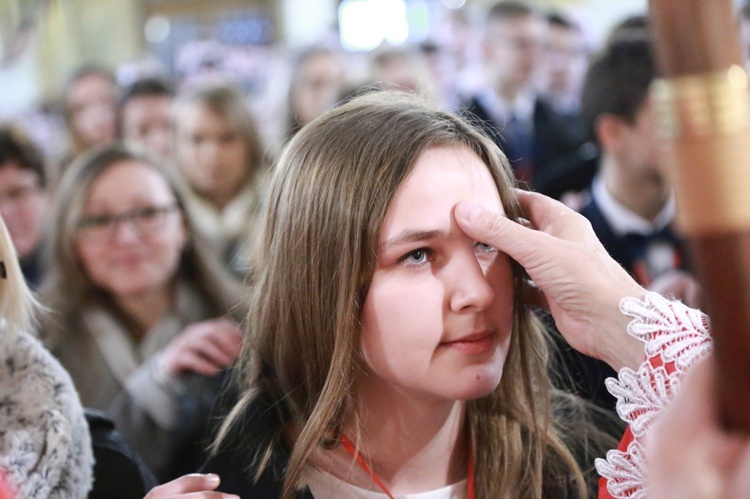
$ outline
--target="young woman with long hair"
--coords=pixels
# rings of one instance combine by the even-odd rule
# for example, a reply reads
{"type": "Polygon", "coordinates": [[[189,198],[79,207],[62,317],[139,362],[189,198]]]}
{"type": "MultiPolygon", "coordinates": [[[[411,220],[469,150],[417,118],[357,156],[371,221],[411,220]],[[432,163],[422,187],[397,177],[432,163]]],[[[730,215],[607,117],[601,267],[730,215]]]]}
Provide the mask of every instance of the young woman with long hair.
{"type": "Polygon", "coordinates": [[[234,361],[241,345],[236,301],[242,299],[243,291],[202,246],[185,211],[180,185],[156,160],[118,144],[89,152],[72,165],[59,182],[53,209],[46,277],[40,290],[40,300],[49,310],[42,318],[41,333],[48,346],[70,373],[85,406],[106,411],[122,434],[133,444],[160,479],[167,479],[193,469],[202,461],[207,418],[222,382],[221,372],[234,361]]]}

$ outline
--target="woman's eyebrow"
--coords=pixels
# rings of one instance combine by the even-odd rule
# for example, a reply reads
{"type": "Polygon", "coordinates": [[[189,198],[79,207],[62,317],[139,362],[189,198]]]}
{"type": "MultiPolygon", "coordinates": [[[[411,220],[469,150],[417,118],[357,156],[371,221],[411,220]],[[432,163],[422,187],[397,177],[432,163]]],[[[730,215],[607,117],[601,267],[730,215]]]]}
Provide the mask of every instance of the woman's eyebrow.
{"type": "Polygon", "coordinates": [[[403,231],[399,234],[383,243],[380,247],[381,250],[397,245],[405,243],[410,243],[420,241],[438,239],[443,239],[447,238],[447,232],[443,230],[418,230],[408,229],[403,231]]]}

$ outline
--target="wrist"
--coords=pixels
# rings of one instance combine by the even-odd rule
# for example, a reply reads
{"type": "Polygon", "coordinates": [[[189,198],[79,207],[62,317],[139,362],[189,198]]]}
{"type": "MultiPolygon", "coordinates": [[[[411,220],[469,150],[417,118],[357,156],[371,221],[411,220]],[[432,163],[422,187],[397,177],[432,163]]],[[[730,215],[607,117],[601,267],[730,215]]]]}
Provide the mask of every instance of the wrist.
{"type": "Polygon", "coordinates": [[[161,386],[167,386],[173,380],[174,376],[169,367],[167,361],[167,357],[164,352],[159,352],[154,355],[150,364],[151,366],[151,375],[155,382],[161,386]]]}
{"type": "Polygon", "coordinates": [[[605,315],[610,319],[605,328],[607,332],[607,341],[604,342],[600,357],[605,362],[617,371],[627,367],[636,370],[645,360],[644,342],[628,333],[628,328],[633,318],[622,311],[621,304],[626,298],[633,298],[643,301],[648,291],[635,283],[626,292],[612,298],[610,302],[612,307],[612,313],[605,315]]]}

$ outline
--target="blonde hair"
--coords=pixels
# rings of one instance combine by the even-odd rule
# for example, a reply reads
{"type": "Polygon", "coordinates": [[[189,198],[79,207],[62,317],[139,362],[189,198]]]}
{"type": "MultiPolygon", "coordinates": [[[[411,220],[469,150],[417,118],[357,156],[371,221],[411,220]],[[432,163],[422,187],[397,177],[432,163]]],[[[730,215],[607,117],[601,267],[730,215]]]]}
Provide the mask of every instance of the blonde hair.
{"type": "MultiPolygon", "coordinates": [[[[318,446],[335,445],[345,416],[353,414],[354,403],[352,385],[363,364],[359,349],[360,315],[374,270],[380,228],[396,191],[410,173],[421,154],[430,147],[461,145],[479,155],[495,180],[505,212],[512,218],[522,215],[513,189],[515,181],[506,159],[492,141],[461,118],[440,111],[414,97],[394,92],[377,92],[354,99],[314,120],[294,137],[280,157],[271,188],[248,320],[248,329],[238,369],[242,398],[223,425],[215,449],[251,403],[269,403],[279,427],[255,457],[255,474],[258,478],[283,440],[282,431],[293,424],[299,431],[284,478],[284,497],[290,497],[299,485],[308,459],[318,446]]],[[[473,442],[477,497],[541,497],[550,480],[571,481],[581,495],[587,490],[577,464],[550,424],[551,409],[547,371],[547,349],[544,332],[523,299],[524,274],[520,266],[514,266],[515,307],[511,346],[500,385],[490,395],[467,403],[468,425],[473,442]]]]}
{"type": "Polygon", "coordinates": [[[5,322],[3,334],[16,334],[22,331],[29,331],[34,322],[34,314],[39,305],[30,290],[23,275],[11,237],[3,220],[0,215],[0,267],[0,316],[0,323],[5,322]]]}

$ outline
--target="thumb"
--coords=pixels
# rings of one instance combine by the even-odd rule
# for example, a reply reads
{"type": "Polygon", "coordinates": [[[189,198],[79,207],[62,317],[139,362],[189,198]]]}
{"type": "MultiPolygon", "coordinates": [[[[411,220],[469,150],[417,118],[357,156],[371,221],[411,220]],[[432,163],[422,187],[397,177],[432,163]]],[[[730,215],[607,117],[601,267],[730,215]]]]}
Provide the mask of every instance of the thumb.
{"type": "Polygon", "coordinates": [[[505,253],[527,269],[535,263],[534,259],[538,249],[544,244],[543,238],[549,235],[536,230],[528,228],[500,214],[492,212],[483,208],[471,201],[462,201],[457,205],[454,215],[459,226],[466,234],[476,240],[489,245],[505,253]]]}

